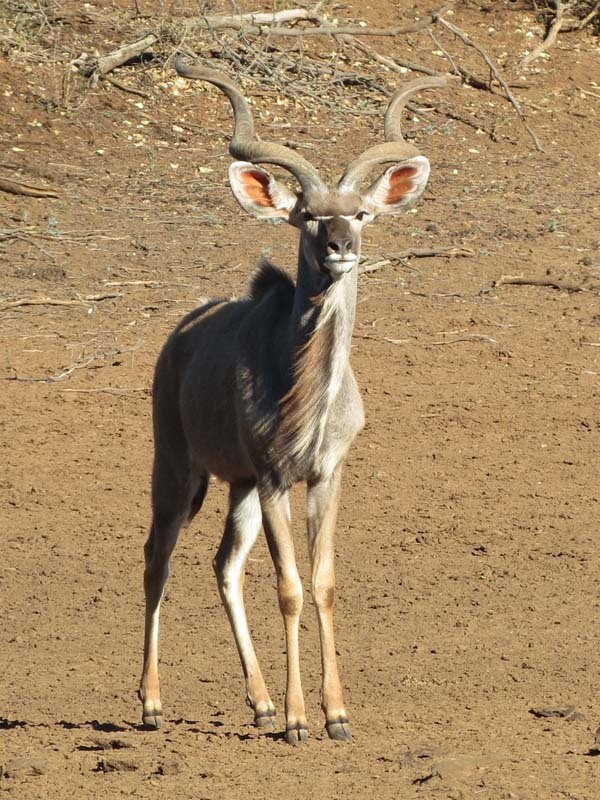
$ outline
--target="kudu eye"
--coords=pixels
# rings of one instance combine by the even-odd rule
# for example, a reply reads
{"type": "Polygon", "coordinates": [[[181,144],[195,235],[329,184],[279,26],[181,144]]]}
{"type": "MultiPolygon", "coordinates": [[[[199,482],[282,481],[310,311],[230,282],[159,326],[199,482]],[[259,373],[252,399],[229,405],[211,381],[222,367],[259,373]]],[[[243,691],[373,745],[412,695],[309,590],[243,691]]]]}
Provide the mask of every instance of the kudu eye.
{"type": "Polygon", "coordinates": [[[311,221],[315,221],[315,216],[311,213],[306,210],[301,213],[302,219],[309,222],[311,221]]]}
{"type": "Polygon", "coordinates": [[[355,219],[358,221],[362,221],[368,217],[368,212],[363,210],[361,210],[355,215],[355,219]]]}

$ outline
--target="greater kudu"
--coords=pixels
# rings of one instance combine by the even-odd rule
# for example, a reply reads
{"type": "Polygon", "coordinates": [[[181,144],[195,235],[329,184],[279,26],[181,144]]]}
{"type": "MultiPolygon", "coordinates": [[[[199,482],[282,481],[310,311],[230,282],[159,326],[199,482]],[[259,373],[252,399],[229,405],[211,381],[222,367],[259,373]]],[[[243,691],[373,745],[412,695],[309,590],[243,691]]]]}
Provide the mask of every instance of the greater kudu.
{"type": "Polygon", "coordinates": [[[243,603],[244,565],[263,524],[275,569],[287,650],[286,739],[292,745],[308,739],[299,665],[298,632],[303,593],[295,561],[288,492],[293,483],[306,481],[308,542],[312,569],[312,594],[317,611],[322,661],[322,705],[330,738],[351,740],[336,659],[333,626],[334,580],[334,536],[344,458],[364,421],[362,403],[349,360],[355,310],[362,227],[379,215],[404,211],[421,196],[429,175],[429,163],[401,134],[400,114],[410,96],[419,90],[444,86],[444,78],[423,78],[402,86],[392,97],[385,118],[385,142],[371,147],[348,165],[335,189],[328,188],[308,161],[284,145],[254,141],[252,113],[238,86],[221,73],[185,65],[179,56],[174,66],[180,75],[213,83],[228,96],[236,119],[229,152],[237,159],[229,168],[230,189],[243,208],[258,218],[281,218],[301,231],[296,283],[271,263],[262,262],[251,278],[248,294],[236,301],[212,301],[191,312],[171,334],[157,362],[153,391],[155,454],[152,482],[153,519],[145,550],[146,615],[144,665],[140,688],[145,726],[158,729],[162,715],[157,667],[159,609],[172,553],[180,528],[200,510],[211,474],[230,484],[229,510],[222,540],[214,561],[220,595],[230,620],[246,680],[247,699],[259,727],[273,727],[274,710],[251,641],[243,603]],[[259,163],[281,166],[298,179],[301,189],[293,193],[259,163]],[[392,164],[364,192],[359,188],[374,166],[392,164]]]}

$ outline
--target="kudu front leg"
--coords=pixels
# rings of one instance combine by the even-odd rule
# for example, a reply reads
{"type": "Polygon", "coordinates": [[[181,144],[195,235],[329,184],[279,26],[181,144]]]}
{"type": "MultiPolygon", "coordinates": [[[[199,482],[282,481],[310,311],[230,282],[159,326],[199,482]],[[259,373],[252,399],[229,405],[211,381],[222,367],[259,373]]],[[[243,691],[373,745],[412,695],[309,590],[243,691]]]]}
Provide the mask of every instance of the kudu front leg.
{"type": "Polygon", "coordinates": [[[274,728],[275,709],[268,693],[254,649],[247,622],[243,594],[246,561],[260,531],[262,518],[258,492],[254,486],[232,486],[230,490],[230,505],[224,535],[213,563],[221,598],[229,619],[236,643],[246,682],[246,700],[255,713],[255,724],[262,728],[274,728]]]}
{"type": "Polygon", "coordinates": [[[308,730],[300,675],[298,633],[303,600],[302,586],[296,565],[294,548],[290,527],[289,503],[287,494],[278,494],[261,497],[263,524],[269,548],[276,572],[279,604],[283,618],[285,633],[287,661],[287,678],[285,702],[286,728],[286,739],[289,744],[295,745],[308,740],[308,730]]]}
{"type": "Polygon", "coordinates": [[[321,647],[322,669],[322,707],[326,720],[326,729],[330,738],[342,741],[351,741],[350,727],[344,706],[343,693],[338,671],[333,622],[333,610],[335,590],[334,559],[334,536],[340,495],[341,465],[328,480],[323,480],[308,486],[307,499],[307,521],[309,550],[312,569],[312,592],[317,614],[321,647]]]}

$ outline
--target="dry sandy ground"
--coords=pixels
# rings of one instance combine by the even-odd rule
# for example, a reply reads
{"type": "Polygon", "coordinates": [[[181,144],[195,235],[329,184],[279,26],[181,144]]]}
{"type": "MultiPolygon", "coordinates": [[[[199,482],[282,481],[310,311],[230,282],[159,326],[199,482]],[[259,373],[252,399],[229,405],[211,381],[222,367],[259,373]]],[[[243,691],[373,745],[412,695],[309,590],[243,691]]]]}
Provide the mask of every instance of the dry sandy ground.
{"type": "MultiPolygon", "coordinates": [[[[561,35],[548,58],[534,63],[518,96],[545,149],[539,153],[507,102],[497,95],[456,87],[443,94],[444,108],[498,123],[498,141],[441,114],[406,123],[433,164],[430,186],[416,213],[376,223],[364,236],[370,261],[408,247],[469,247],[470,257],[413,259],[362,276],[352,360],[365,401],[367,424],[348,460],[337,544],[337,641],[355,741],[348,746],[331,743],[322,731],[316,622],[307,602],[301,632],[302,664],[311,735],[308,745],[293,750],[277,735],[259,734],[244,703],[241,670],[210,567],[227,507],[224,487],[212,484],[204,510],[178,544],[163,613],[161,671],[166,720],[160,733],[142,732],[136,691],[141,663],[142,549],[149,518],[150,384],[154,361],[168,331],[202,296],[239,294],[263,250],[293,271],[295,232],[251,220],[234,204],[225,181],[230,112],[220,93],[193,86],[174,87],[171,69],[148,71],[145,100],[108,86],[75,96],[69,114],[51,100],[60,94],[63,66],[25,47],[0,61],[1,174],[60,188],[58,200],[0,195],[1,248],[0,413],[2,544],[0,583],[0,791],[15,800],[128,796],[182,798],[343,797],[556,800],[595,800],[599,794],[598,709],[600,567],[597,554],[600,361],[599,39],[588,32],[561,35]],[[577,285],[585,291],[498,284],[504,274],[577,285]],[[47,298],[42,305],[9,305],[30,298],[47,298]],[[563,713],[536,717],[540,708],[563,713]]],[[[261,662],[279,710],[284,686],[283,638],[270,559],[262,539],[251,556],[247,585],[248,609],[261,662]]],[[[284,110],[295,140],[315,145],[303,153],[313,159],[326,150],[331,172],[380,135],[380,118],[331,116],[291,106],[284,110]]],[[[542,31],[520,4],[497,2],[485,13],[474,3],[457,4],[453,20],[510,66],[542,31]]],[[[145,23],[122,21],[127,4],[87,4],[114,25],[64,24],[64,41],[72,34],[105,52],[145,23]]],[[[374,1],[343,10],[346,17],[389,26],[414,13],[412,5],[374,1]]],[[[427,34],[376,43],[380,50],[443,66],[427,34]]],[[[293,500],[301,572],[306,577],[300,488],[293,500]]],[[[455,55],[485,74],[478,57],[446,38],[455,55]]],[[[275,126],[262,129],[269,138],[288,135],[275,126]]],[[[256,108],[273,109],[274,96],[264,96],[256,108]]]]}

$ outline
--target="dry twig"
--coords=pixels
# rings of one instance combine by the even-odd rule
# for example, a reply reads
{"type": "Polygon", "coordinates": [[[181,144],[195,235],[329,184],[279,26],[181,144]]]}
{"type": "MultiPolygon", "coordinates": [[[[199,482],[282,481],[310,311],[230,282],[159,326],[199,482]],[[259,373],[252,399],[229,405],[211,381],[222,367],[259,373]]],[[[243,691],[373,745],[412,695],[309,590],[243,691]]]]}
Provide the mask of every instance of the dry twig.
{"type": "Polygon", "coordinates": [[[135,58],[139,57],[158,41],[158,36],[150,33],[140,39],[125,45],[104,56],[91,56],[84,53],[72,62],[72,66],[76,67],[83,75],[90,78],[92,85],[96,85],[99,79],[118,67],[135,58]]]}
{"type": "Polygon", "coordinates": [[[374,262],[361,265],[358,269],[358,274],[368,274],[379,270],[396,262],[404,260],[408,258],[415,257],[419,258],[426,257],[442,257],[449,258],[455,256],[470,256],[474,255],[474,251],[466,248],[458,247],[447,247],[443,248],[409,248],[405,250],[390,254],[386,254],[384,259],[374,262]]]}
{"type": "MultiPolygon", "coordinates": [[[[134,347],[132,348],[122,349],[118,348],[108,351],[99,353],[95,353],[89,356],[84,356],[56,375],[52,376],[21,376],[16,373],[10,376],[0,378],[0,380],[7,381],[29,382],[42,383],[51,383],[60,382],[68,378],[77,370],[89,367],[96,362],[112,359],[116,356],[128,353],[132,353],[138,348],[134,347]]],[[[101,367],[98,363],[94,368],[101,367]]]]}
{"type": "Polygon", "coordinates": [[[569,20],[563,19],[560,30],[563,32],[580,31],[596,18],[600,13],[600,0],[598,0],[586,16],[581,19],[573,20],[569,20]]]}
{"type": "Polygon", "coordinates": [[[112,76],[106,75],[103,79],[117,88],[124,92],[148,99],[152,96],[144,91],[136,88],[128,86],[119,81],[112,76]]]}
{"type": "Polygon", "coordinates": [[[506,81],[502,76],[498,68],[491,59],[484,49],[457,26],[447,20],[443,16],[439,16],[437,21],[459,38],[468,46],[473,48],[481,55],[491,72],[502,88],[506,97],[513,106],[523,125],[531,137],[537,150],[543,151],[543,148],[537,136],[528,124],[520,105],[512,93],[506,81]]]}
{"type": "MultiPolygon", "coordinates": [[[[320,24],[322,20],[321,16],[306,9],[286,9],[278,12],[252,12],[244,14],[230,15],[209,15],[203,16],[204,22],[213,30],[226,28],[239,29],[249,26],[265,26],[306,20],[320,24]]],[[[186,25],[189,27],[201,24],[201,20],[189,20],[186,25]]]]}
{"type": "Polygon", "coordinates": [[[119,294],[108,294],[90,295],[75,299],[58,299],[47,297],[23,298],[18,300],[5,302],[0,305],[0,312],[10,309],[19,307],[39,305],[60,306],[76,306],[87,305],[91,302],[100,302],[109,299],[113,299],[123,296],[119,294]]]}
{"type": "Polygon", "coordinates": [[[474,255],[474,251],[468,248],[462,247],[443,247],[439,248],[409,248],[403,251],[387,254],[387,257],[392,260],[401,260],[410,257],[443,257],[447,258],[454,257],[468,257],[474,255]]]}
{"type": "Polygon", "coordinates": [[[549,28],[546,36],[542,42],[534,48],[534,50],[523,58],[520,63],[519,70],[522,70],[554,44],[562,25],[565,9],[561,0],[554,0],[555,8],[555,14],[553,22],[549,28]]]}
{"type": "MultiPolygon", "coordinates": [[[[357,25],[343,26],[321,24],[317,27],[284,27],[271,25],[270,21],[258,26],[252,24],[252,14],[229,17],[206,17],[205,20],[210,30],[216,30],[220,28],[231,28],[242,30],[244,34],[258,36],[266,33],[270,36],[302,37],[307,36],[338,36],[342,35],[386,37],[402,35],[423,30],[433,23],[447,10],[448,6],[443,6],[438,10],[433,12],[425,18],[404,26],[397,26],[393,28],[375,28],[357,25]]],[[[186,27],[196,27],[198,23],[192,20],[186,27]]],[[[265,13],[264,17],[277,17],[265,13]]],[[[313,15],[312,20],[321,20],[313,15]]],[[[307,16],[307,21],[312,18],[307,16]]],[[[274,22],[280,21],[274,18],[274,22]]]]}
{"type": "Polygon", "coordinates": [[[426,66],[402,59],[395,56],[393,59],[382,55],[372,48],[352,36],[342,36],[342,41],[351,45],[364,54],[369,56],[373,60],[387,67],[393,71],[403,74],[407,69],[429,75],[439,75],[439,72],[426,66]]]}
{"type": "Polygon", "coordinates": [[[82,393],[86,394],[105,393],[123,397],[134,396],[138,393],[149,395],[151,391],[146,387],[133,387],[129,388],[111,387],[100,387],[98,388],[66,388],[61,390],[62,392],[69,393],[82,393]]]}
{"type": "Polygon", "coordinates": [[[597,0],[594,6],[590,11],[579,23],[577,30],[581,30],[597,17],[596,16],[600,15],[600,0],[597,0]]]}
{"type": "Polygon", "coordinates": [[[54,189],[35,186],[0,177],[0,190],[9,193],[40,198],[60,198],[59,193],[54,189]]]}
{"type": "Polygon", "coordinates": [[[503,275],[495,284],[495,286],[510,285],[522,285],[553,288],[560,291],[575,292],[589,291],[597,287],[583,283],[574,283],[561,281],[550,278],[541,278],[503,275]]]}
{"type": "Polygon", "coordinates": [[[481,334],[469,334],[467,335],[458,337],[451,340],[442,340],[429,342],[429,344],[437,346],[444,345],[451,345],[464,342],[479,342],[495,344],[498,342],[491,337],[481,334]]]}

